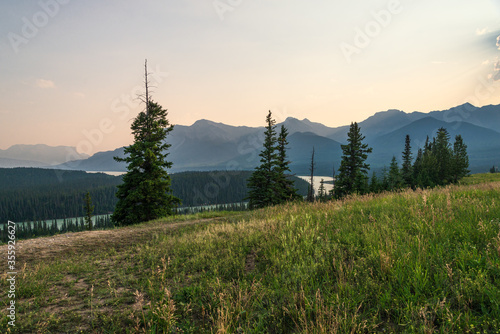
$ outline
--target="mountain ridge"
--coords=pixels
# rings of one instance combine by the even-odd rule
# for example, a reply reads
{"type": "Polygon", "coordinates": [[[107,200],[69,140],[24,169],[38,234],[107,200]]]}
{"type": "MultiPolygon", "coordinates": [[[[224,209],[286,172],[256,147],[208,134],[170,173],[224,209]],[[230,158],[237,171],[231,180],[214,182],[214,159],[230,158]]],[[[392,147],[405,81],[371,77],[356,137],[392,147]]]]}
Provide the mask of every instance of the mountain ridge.
{"type": "Polygon", "coordinates": [[[15,144],[4,150],[0,150],[0,158],[12,159],[17,160],[34,162],[43,165],[57,165],[77,158],[84,159],[91,157],[86,154],[78,153],[75,147],[59,145],[60,146],[51,146],[44,144],[36,144],[32,145],[24,144],[15,144]]]}
{"type": "MultiPolygon", "coordinates": [[[[393,154],[399,159],[404,147],[404,135],[401,131],[411,132],[412,146],[414,151],[423,146],[422,135],[432,137],[439,126],[449,129],[451,144],[459,131],[464,131],[463,137],[470,150],[471,171],[484,171],[489,166],[500,163],[500,105],[492,106],[476,107],[470,104],[464,104],[447,110],[426,113],[416,112],[407,113],[397,109],[377,112],[363,121],[358,123],[367,143],[375,149],[369,157],[373,170],[388,165],[393,154]]],[[[190,126],[176,125],[166,141],[172,145],[169,150],[169,160],[173,162],[172,172],[192,170],[236,169],[247,170],[255,168],[259,163],[259,154],[262,147],[264,127],[233,126],[204,119],[200,119],[190,126]]],[[[323,173],[331,174],[332,167],[340,164],[341,149],[340,145],[346,143],[348,129],[347,125],[334,128],[306,119],[300,120],[293,117],[289,117],[276,126],[285,125],[289,132],[289,157],[292,162],[291,167],[293,173],[307,174],[312,146],[316,147],[316,164],[323,173]]],[[[99,152],[88,158],[59,164],[52,167],[67,169],[79,169],[93,171],[125,171],[125,164],[114,162],[113,156],[123,156],[123,147],[114,150],[99,152]]]]}
{"type": "Polygon", "coordinates": [[[389,160],[394,156],[399,159],[404,148],[404,139],[408,133],[412,142],[412,150],[415,156],[419,148],[423,148],[426,138],[432,139],[436,134],[439,128],[446,128],[449,134],[452,146],[456,135],[461,135],[468,148],[469,157],[473,171],[481,171],[486,172],[492,164],[498,164],[494,157],[500,157],[500,133],[496,131],[473,124],[465,122],[446,122],[429,116],[417,120],[405,126],[377,138],[370,143],[373,145],[373,153],[369,160],[377,165],[389,160]],[[392,145],[392,143],[399,143],[399,145],[392,145]]]}

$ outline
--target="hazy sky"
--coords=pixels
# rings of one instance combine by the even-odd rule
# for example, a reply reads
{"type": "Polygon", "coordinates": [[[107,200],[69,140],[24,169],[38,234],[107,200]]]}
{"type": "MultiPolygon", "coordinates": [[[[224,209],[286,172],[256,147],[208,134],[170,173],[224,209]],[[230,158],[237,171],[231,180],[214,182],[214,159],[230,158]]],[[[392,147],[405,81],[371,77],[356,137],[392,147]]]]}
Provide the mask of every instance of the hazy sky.
{"type": "Polygon", "coordinates": [[[468,101],[476,105],[500,104],[500,74],[495,70],[500,53],[500,0],[353,0],[349,1],[329,0],[168,0],[158,1],[46,0],[36,1],[2,0],[0,8],[0,150],[15,144],[71,145],[87,153],[112,149],[131,143],[129,123],[142,108],[135,98],[142,88],[144,59],[147,57],[153,85],[153,99],[169,110],[169,120],[174,124],[189,125],[202,118],[234,125],[263,126],[267,110],[272,110],[279,122],[288,116],[339,126],[365,119],[376,112],[391,109],[425,112],[446,109],[468,101]]]}

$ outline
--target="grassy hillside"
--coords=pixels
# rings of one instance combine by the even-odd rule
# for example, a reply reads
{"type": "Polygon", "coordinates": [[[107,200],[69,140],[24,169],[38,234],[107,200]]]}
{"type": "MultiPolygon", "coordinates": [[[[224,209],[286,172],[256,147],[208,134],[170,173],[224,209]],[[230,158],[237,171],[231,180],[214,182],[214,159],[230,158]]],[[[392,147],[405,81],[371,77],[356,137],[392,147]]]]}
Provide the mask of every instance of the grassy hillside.
{"type": "MultiPolygon", "coordinates": [[[[351,198],[347,200],[320,204],[294,204],[246,213],[192,217],[183,222],[169,219],[111,231],[102,231],[101,239],[93,231],[57,236],[67,238],[62,241],[48,239],[42,244],[25,244],[24,250],[35,249],[32,253],[18,251],[17,314],[16,330],[20,332],[53,332],[140,333],[180,332],[187,333],[346,333],[353,332],[416,333],[499,333],[500,323],[500,175],[481,175],[468,178],[463,185],[425,191],[414,191],[351,198]]],[[[5,274],[0,285],[1,292],[8,291],[5,274]]],[[[7,327],[7,318],[2,316],[0,326],[2,333],[7,327]]],[[[6,296],[2,295],[2,312],[6,312],[6,296]]],[[[44,241],[40,238],[24,242],[44,241]]],[[[0,251],[6,255],[5,245],[0,251]]]]}

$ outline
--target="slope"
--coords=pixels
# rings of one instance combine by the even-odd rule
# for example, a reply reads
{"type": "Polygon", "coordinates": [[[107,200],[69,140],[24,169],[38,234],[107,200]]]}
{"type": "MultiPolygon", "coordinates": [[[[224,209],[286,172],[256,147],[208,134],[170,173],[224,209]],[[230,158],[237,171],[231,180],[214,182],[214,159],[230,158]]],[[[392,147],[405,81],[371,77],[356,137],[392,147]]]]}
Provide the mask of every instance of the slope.
{"type": "MultiPolygon", "coordinates": [[[[314,332],[441,332],[445,333],[494,332],[500,327],[500,284],[498,277],[500,243],[498,239],[500,207],[490,205],[500,200],[500,181],[497,175],[496,183],[465,185],[422,191],[408,191],[372,196],[357,197],[335,202],[278,206],[245,214],[220,217],[213,221],[199,220],[210,216],[196,216],[187,221],[167,219],[117,230],[102,237],[85,232],[61,236],[56,239],[44,238],[36,246],[41,255],[22,251],[16,282],[21,287],[16,294],[17,320],[16,329],[21,332],[64,332],[75,331],[130,332],[155,331],[159,327],[165,331],[206,333],[221,332],[291,333],[314,332]]],[[[7,330],[7,316],[0,321],[0,329],[7,330]]],[[[7,291],[9,282],[0,280],[0,289],[7,291]]],[[[19,247],[24,250],[35,247],[20,242],[19,247]]],[[[6,254],[6,246],[1,246],[0,252],[6,254]]]]}
{"type": "Polygon", "coordinates": [[[119,172],[126,171],[126,164],[122,162],[116,162],[114,159],[115,156],[123,158],[124,156],[124,147],[109,151],[99,152],[86,159],[71,161],[58,165],[52,167],[59,169],[69,169],[73,170],[96,171],[115,171],[119,172]]]}

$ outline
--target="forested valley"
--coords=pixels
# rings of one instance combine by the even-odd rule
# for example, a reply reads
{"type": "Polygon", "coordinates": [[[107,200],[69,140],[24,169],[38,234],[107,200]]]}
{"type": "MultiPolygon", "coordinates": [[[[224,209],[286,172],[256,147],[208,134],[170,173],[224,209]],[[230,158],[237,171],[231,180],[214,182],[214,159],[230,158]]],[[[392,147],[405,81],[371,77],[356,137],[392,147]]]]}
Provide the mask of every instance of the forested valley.
{"type": "Polygon", "coordinates": [[[6,168],[0,170],[0,218],[3,223],[8,220],[17,222],[76,217],[83,216],[84,196],[88,190],[95,206],[94,215],[105,214],[112,212],[116,203],[115,194],[116,185],[121,182],[121,178],[100,173],[88,173],[81,171],[72,171],[32,168],[6,168]]]}
{"type": "MultiPolygon", "coordinates": [[[[89,173],[81,171],[73,171],[35,168],[0,168],[0,221],[34,222],[21,233],[23,228],[18,227],[18,238],[22,238],[25,233],[27,237],[46,235],[62,232],[78,231],[86,229],[81,220],[72,220],[68,218],[84,217],[85,194],[89,191],[94,207],[93,215],[105,215],[113,213],[117,200],[115,195],[117,185],[122,182],[122,176],[113,176],[102,173],[89,173]],[[53,219],[63,219],[67,219],[64,225],[55,223],[53,219]]],[[[171,175],[173,193],[183,201],[177,213],[187,213],[218,209],[229,210],[235,210],[244,208],[243,202],[247,194],[247,179],[251,176],[251,171],[214,171],[210,172],[184,172],[171,175]]],[[[306,194],[308,185],[306,181],[293,177],[296,186],[300,194],[306,194]]],[[[97,218],[95,228],[110,227],[109,218],[97,218]]]]}

